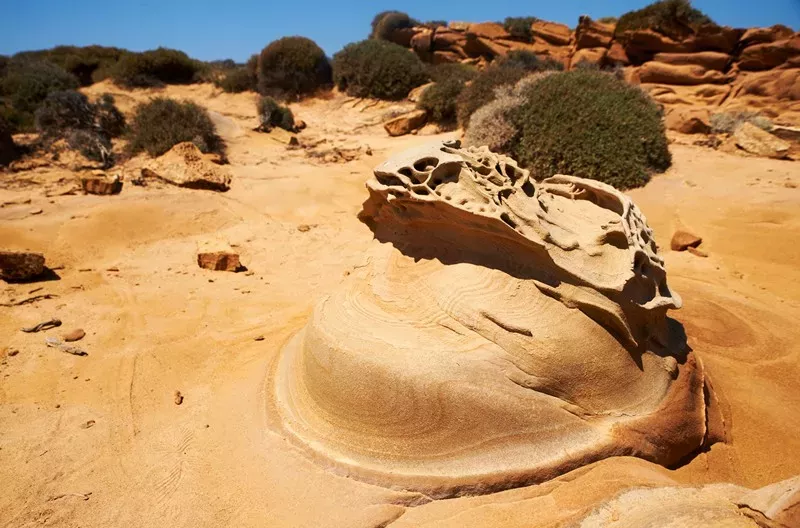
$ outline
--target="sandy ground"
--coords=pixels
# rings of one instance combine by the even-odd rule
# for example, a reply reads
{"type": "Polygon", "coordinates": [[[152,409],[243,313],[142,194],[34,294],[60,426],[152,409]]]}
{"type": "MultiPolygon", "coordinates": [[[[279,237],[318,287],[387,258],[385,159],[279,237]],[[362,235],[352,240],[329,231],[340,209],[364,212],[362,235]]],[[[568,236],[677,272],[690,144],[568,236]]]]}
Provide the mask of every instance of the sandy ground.
{"type": "MultiPolygon", "coordinates": [[[[46,169],[0,177],[29,182],[0,185],[0,203],[30,198],[32,202],[0,207],[0,247],[43,251],[60,280],[0,286],[0,383],[0,526],[339,526],[356,527],[413,526],[553,525],[567,521],[626,486],[728,482],[754,488],[800,474],[800,328],[800,165],[791,162],[738,157],[697,147],[674,145],[674,167],[631,195],[646,215],[661,248],[668,248],[671,234],[680,225],[702,236],[709,258],[665,251],[670,284],[684,299],[684,309],[672,314],[686,326],[690,344],[705,364],[724,409],[729,440],[671,470],[630,458],[609,459],[544,484],[490,495],[429,502],[414,494],[380,488],[329,472],[305,458],[271,427],[265,378],[283,344],[302,327],[314,304],[362,262],[363,252],[373,243],[371,231],[356,219],[372,167],[390,155],[420,143],[454,137],[456,133],[388,138],[378,123],[393,107],[353,101],[340,96],[294,106],[295,114],[309,124],[301,138],[327,140],[331,147],[361,148],[356,160],[331,164],[283,146],[254,131],[253,96],[220,94],[209,86],[167,88],[168,95],[191,98],[210,108],[228,145],[234,180],[229,193],[126,185],[120,196],[45,196],[44,190],[65,176],[63,171],[46,169]],[[250,273],[201,271],[195,261],[197,243],[209,238],[223,238],[238,249],[250,273]],[[80,327],[88,334],[79,344],[90,355],[77,358],[44,346],[44,337],[80,327]],[[44,333],[24,334],[19,328],[58,316],[65,326],[44,333]],[[10,308],[1,305],[44,293],[54,297],[10,308]],[[175,390],[184,394],[183,404],[175,405],[175,390]]],[[[123,109],[152,95],[151,91],[116,96],[123,109]]]]}

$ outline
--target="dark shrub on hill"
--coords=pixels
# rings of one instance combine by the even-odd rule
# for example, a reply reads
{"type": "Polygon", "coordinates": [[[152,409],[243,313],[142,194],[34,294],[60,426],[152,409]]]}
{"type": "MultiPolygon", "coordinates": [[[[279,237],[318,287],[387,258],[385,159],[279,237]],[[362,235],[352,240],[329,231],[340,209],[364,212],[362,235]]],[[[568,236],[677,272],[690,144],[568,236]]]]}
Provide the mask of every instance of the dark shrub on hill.
{"type": "Polygon", "coordinates": [[[186,84],[194,82],[203,68],[200,62],[192,59],[183,52],[166,48],[157,49],[140,53],[125,53],[113,68],[112,77],[116,84],[129,88],[160,86],[166,84],[186,84]]]}
{"type": "Polygon", "coordinates": [[[460,94],[456,102],[458,123],[465,129],[469,126],[470,118],[475,111],[491,101],[496,97],[495,90],[502,86],[514,84],[530,72],[518,67],[504,67],[492,65],[479,74],[460,94]]]}
{"type": "Polygon", "coordinates": [[[512,37],[529,42],[532,40],[532,34],[531,27],[533,23],[539,20],[537,17],[507,17],[504,21],[504,27],[512,37]]]}
{"type": "Polygon", "coordinates": [[[96,122],[100,129],[112,137],[117,137],[122,135],[126,129],[126,119],[120,110],[116,107],[113,95],[109,94],[104,94],[95,102],[96,122]]]}
{"type": "Polygon", "coordinates": [[[88,99],[84,94],[74,91],[51,92],[35,112],[35,122],[37,130],[44,136],[62,136],[67,129],[90,129],[94,127],[96,110],[94,105],[90,103],[88,99]]]}
{"type": "Polygon", "coordinates": [[[411,18],[405,13],[398,11],[384,11],[375,15],[371,24],[372,30],[370,36],[371,39],[389,40],[392,34],[395,30],[409,28],[419,25],[419,22],[411,18]]]}
{"type": "Polygon", "coordinates": [[[430,20],[432,21],[427,21],[420,24],[422,26],[427,28],[432,29],[440,27],[446,27],[448,26],[448,22],[444,20],[430,20]]]}
{"type": "Polygon", "coordinates": [[[223,72],[221,77],[215,78],[214,83],[224,91],[230,93],[238,93],[246,91],[255,91],[257,86],[257,78],[249,68],[245,67],[237,67],[223,72]]]}
{"type": "Polygon", "coordinates": [[[331,85],[331,67],[329,61],[324,52],[314,41],[304,37],[293,36],[282,38],[271,43],[261,51],[258,62],[258,89],[261,94],[284,98],[294,98],[311,94],[319,89],[331,85]]]}
{"type": "Polygon", "coordinates": [[[396,44],[380,40],[366,40],[349,44],[334,56],[333,63],[334,82],[338,88],[355,97],[370,97],[389,100],[397,100],[406,97],[411,89],[425,83],[428,79],[424,65],[413,52],[396,44]]]}
{"type": "Polygon", "coordinates": [[[456,102],[458,97],[465,87],[464,81],[454,78],[443,80],[426,89],[422,94],[417,104],[417,107],[428,111],[429,119],[437,123],[443,128],[455,128],[457,124],[457,113],[456,102]]]}
{"type": "Polygon", "coordinates": [[[11,128],[7,121],[0,115],[0,166],[4,166],[7,165],[17,157],[17,150],[11,134],[11,128]]]}
{"type": "Polygon", "coordinates": [[[551,70],[564,70],[564,65],[559,61],[549,57],[542,58],[532,52],[524,50],[512,50],[496,61],[496,65],[500,67],[520,68],[532,73],[551,70]]]}
{"type": "Polygon", "coordinates": [[[6,56],[0,55],[0,78],[4,77],[6,73],[10,59],[6,56]]]}
{"type": "Polygon", "coordinates": [[[629,30],[642,29],[651,29],[657,32],[675,39],[682,39],[690,35],[701,25],[714,23],[709,17],[702,12],[692,7],[690,0],[660,0],[639,10],[628,12],[618,19],[616,30],[617,35],[629,30]]]}
{"type": "Polygon", "coordinates": [[[126,51],[119,48],[92,45],[83,47],[71,46],[58,46],[51,49],[21,52],[15,55],[15,58],[26,60],[43,60],[53,63],[76,76],[82,86],[87,86],[108,77],[110,70],[126,51]]]}
{"type": "Polygon", "coordinates": [[[36,109],[47,96],[51,92],[74,89],[79,86],[76,77],[50,62],[20,59],[12,59],[7,66],[6,74],[0,79],[0,99],[4,100],[6,108],[4,113],[13,130],[27,131],[32,129],[34,124],[34,113],[36,109]]]}
{"type": "Polygon", "coordinates": [[[216,133],[216,129],[206,110],[194,103],[187,101],[180,102],[169,98],[157,97],[146,103],[140,104],[135,110],[130,126],[130,138],[129,149],[133,154],[144,151],[155,157],[165,153],[175,145],[182,142],[193,142],[203,152],[215,152],[224,155],[224,143],[216,133]]]}
{"type": "Polygon", "coordinates": [[[278,127],[288,131],[294,131],[295,127],[293,114],[288,107],[280,105],[274,98],[267,96],[262,96],[257,103],[257,110],[260,122],[259,130],[266,132],[270,131],[273,127],[278,127]]]}
{"type": "Polygon", "coordinates": [[[430,65],[426,66],[426,71],[431,80],[435,82],[441,82],[450,79],[454,79],[466,82],[474,79],[479,74],[479,70],[473,66],[460,63],[442,63],[444,64],[430,65]]]}
{"type": "Polygon", "coordinates": [[[523,91],[524,103],[510,116],[519,133],[511,148],[512,154],[538,178],[544,178],[559,173],[595,179],[623,189],[644,185],[649,179],[651,172],[665,170],[671,162],[660,109],[640,88],[629,85],[610,74],[597,71],[577,70],[552,74],[541,78],[523,91]]]}

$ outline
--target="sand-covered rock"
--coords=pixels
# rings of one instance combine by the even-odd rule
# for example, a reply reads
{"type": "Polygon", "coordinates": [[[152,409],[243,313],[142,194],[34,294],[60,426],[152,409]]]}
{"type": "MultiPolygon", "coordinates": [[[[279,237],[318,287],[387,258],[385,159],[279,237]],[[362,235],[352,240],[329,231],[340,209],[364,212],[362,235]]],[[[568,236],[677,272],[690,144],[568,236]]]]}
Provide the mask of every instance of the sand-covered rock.
{"type": "Polygon", "coordinates": [[[428,145],[399,155],[376,168],[360,217],[378,238],[360,266],[339,289],[318,304],[306,326],[284,349],[272,379],[275,410],[287,435],[323,465],[353,477],[386,486],[417,490],[434,497],[486,492],[545,480],[609,455],[633,455],[668,466],[716,438],[707,425],[718,423],[705,401],[714,402],[701,363],[687,347],[681,326],[666,317],[667,310],[682,306],[680,299],[667,285],[665,268],[645,219],[629,198],[604,183],[567,176],[555,176],[537,184],[515,161],[482,148],[460,149],[457,143],[428,145]]]}
{"type": "Polygon", "coordinates": [[[147,167],[142,169],[142,176],[146,178],[156,178],[174,185],[195,189],[201,189],[221,191],[226,191],[230,188],[231,176],[228,170],[212,161],[212,156],[203,154],[192,142],[184,142],[176,145],[163,155],[149,163],[147,167]]]}
{"type": "Polygon", "coordinates": [[[8,251],[0,251],[0,279],[8,281],[22,281],[34,278],[42,274],[44,270],[45,258],[42,254],[30,252],[8,251]]]}
{"type": "Polygon", "coordinates": [[[749,153],[760,156],[780,159],[785,158],[788,154],[791,146],[788,142],[783,140],[748,122],[746,122],[735,131],[733,137],[737,146],[749,153]]]}
{"type": "Polygon", "coordinates": [[[384,128],[389,135],[394,137],[408,134],[417,129],[421,128],[427,122],[427,110],[418,109],[396,117],[384,123],[384,128]]]}

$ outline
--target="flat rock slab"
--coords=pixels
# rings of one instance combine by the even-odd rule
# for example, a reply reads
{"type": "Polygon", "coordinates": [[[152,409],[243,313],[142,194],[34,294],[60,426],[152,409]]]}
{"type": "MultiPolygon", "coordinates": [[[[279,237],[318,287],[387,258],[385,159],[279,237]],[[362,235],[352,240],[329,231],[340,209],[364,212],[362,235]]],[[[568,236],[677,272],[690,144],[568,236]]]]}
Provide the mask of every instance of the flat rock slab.
{"type": "Polygon", "coordinates": [[[0,251],[0,278],[7,281],[22,281],[31,279],[41,275],[44,271],[45,258],[42,254],[29,252],[0,251]]]}
{"type": "Polygon", "coordinates": [[[695,248],[702,243],[702,238],[686,231],[679,230],[675,232],[671,240],[670,246],[673,251],[685,251],[691,248],[695,248]]]}

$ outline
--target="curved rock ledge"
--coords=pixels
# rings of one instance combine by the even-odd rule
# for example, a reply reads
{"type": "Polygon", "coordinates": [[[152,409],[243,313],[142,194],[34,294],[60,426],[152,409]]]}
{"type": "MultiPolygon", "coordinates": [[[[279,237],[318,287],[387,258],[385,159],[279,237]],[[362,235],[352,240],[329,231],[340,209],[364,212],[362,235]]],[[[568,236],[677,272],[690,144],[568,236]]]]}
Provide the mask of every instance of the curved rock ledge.
{"type": "Polygon", "coordinates": [[[274,408],[286,433],[320,463],[349,476],[388,487],[418,491],[434,498],[483,493],[550,479],[572,469],[608,456],[631,455],[672,466],[719,436],[717,424],[722,423],[700,362],[687,347],[681,325],[665,316],[668,309],[680,307],[680,298],[668,288],[663,264],[643,215],[625,195],[602,183],[561,175],[537,183],[510,158],[453,143],[412,150],[379,166],[368,183],[369,197],[360,216],[379,240],[367,256],[367,266],[357,269],[337,291],[319,303],[305,328],[286,345],[273,371],[274,408]]]}

